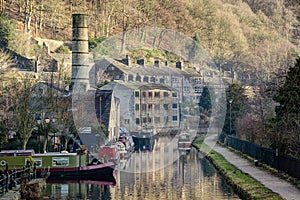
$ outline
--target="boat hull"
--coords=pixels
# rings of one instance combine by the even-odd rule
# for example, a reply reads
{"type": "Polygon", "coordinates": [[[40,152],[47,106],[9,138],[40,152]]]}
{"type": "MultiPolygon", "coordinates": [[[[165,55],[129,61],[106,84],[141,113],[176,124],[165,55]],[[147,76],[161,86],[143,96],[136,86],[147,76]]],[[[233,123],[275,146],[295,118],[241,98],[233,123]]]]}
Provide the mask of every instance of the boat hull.
{"type": "Polygon", "coordinates": [[[152,135],[154,136],[144,137],[136,136],[132,136],[134,144],[134,150],[137,151],[153,151],[154,145],[155,145],[156,135],[152,135]]]}
{"type": "Polygon", "coordinates": [[[26,165],[30,164],[31,166],[35,166],[38,177],[47,177],[51,179],[75,179],[105,180],[110,181],[115,179],[113,178],[115,163],[111,162],[102,163],[90,161],[90,156],[85,154],[67,153],[60,153],[56,152],[44,154],[34,154],[34,152],[26,150],[18,151],[7,150],[0,152],[0,162],[6,164],[0,166],[0,170],[5,170],[22,169],[26,165]]]}
{"type": "Polygon", "coordinates": [[[40,168],[36,169],[38,176],[42,177],[48,174],[48,178],[46,179],[54,180],[58,180],[62,179],[67,180],[96,180],[111,181],[115,181],[115,179],[113,175],[114,173],[114,169],[115,165],[112,161],[108,163],[100,164],[81,167],[65,168],[56,168],[44,169],[40,168]]]}

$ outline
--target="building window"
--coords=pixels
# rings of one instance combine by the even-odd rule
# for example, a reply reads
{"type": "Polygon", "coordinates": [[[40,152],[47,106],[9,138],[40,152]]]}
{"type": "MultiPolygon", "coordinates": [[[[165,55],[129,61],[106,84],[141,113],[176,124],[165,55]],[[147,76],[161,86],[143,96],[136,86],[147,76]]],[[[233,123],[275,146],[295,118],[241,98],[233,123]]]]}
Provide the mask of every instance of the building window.
{"type": "Polygon", "coordinates": [[[146,92],[144,92],[146,91],[142,92],[142,97],[145,98],[146,98],[146,92]]]}
{"type": "Polygon", "coordinates": [[[140,119],[138,118],[136,118],[136,124],[139,125],[140,123],[140,119]]]}
{"type": "Polygon", "coordinates": [[[177,97],[177,93],[175,92],[173,92],[172,95],[172,97],[177,97]]]}
{"type": "Polygon", "coordinates": [[[177,121],[178,116],[177,118],[177,116],[174,116],[172,117],[173,121],[177,121]]]}
{"type": "Polygon", "coordinates": [[[172,108],[175,109],[177,108],[177,103],[173,103],[175,104],[172,104],[172,108]]]}
{"type": "Polygon", "coordinates": [[[190,92],[190,87],[186,86],[184,86],[184,92],[190,92]]]}
{"type": "Polygon", "coordinates": [[[148,123],[151,123],[152,122],[152,118],[148,117],[148,123]]]}
{"type": "Polygon", "coordinates": [[[143,78],[143,82],[149,82],[149,78],[147,76],[143,78]]]}
{"type": "Polygon", "coordinates": [[[202,82],[201,78],[195,78],[195,84],[201,84],[202,82]]]}
{"type": "Polygon", "coordinates": [[[155,92],[155,97],[160,97],[160,92],[155,92]]]}
{"type": "Polygon", "coordinates": [[[164,122],[168,122],[169,121],[169,117],[167,116],[164,117],[164,122]]]}
{"type": "Polygon", "coordinates": [[[164,97],[169,97],[169,93],[168,92],[164,92],[164,97]]]}
{"type": "Polygon", "coordinates": [[[143,123],[147,123],[147,118],[145,117],[143,117],[142,121],[143,123]]]}
{"type": "Polygon", "coordinates": [[[139,91],[136,91],[135,93],[135,97],[139,97],[139,91]]]}
{"type": "Polygon", "coordinates": [[[128,77],[128,81],[133,81],[133,75],[130,74],[128,77]]]}
{"type": "Polygon", "coordinates": [[[153,108],[152,104],[148,104],[148,109],[149,111],[152,110],[152,106],[153,108]]]}
{"type": "Polygon", "coordinates": [[[125,119],[125,124],[129,124],[130,123],[130,119],[125,119]]]}
{"type": "Polygon", "coordinates": [[[120,76],[118,75],[116,75],[116,80],[119,80],[120,78],[120,76]]]}
{"type": "Polygon", "coordinates": [[[148,97],[151,98],[152,98],[152,92],[148,92],[148,97]]]}
{"type": "Polygon", "coordinates": [[[173,84],[174,83],[178,83],[178,78],[174,77],[172,79],[173,84]]]}
{"type": "Polygon", "coordinates": [[[136,81],[139,82],[141,82],[141,76],[139,75],[136,76],[136,81]]]}
{"type": "Polygon", "coordinates": [[[163,106],[165,110],[168,110],[168,104],[164,104],[163,106]]]}
{"type": "Polygon", "coordinates": [[[199,94],[200,92],[201,94],[201,87],[196,86],[195,89],[195,93],[199,94]]]}
{"type": "Polygon", "coordinates": [[[164,84],[164,79],[162,77],[160,80],[161,85],[162,84],[164,84]]]}
{"type": "Polygon", "coordinates": [[[135,104],[135,110],[138,111],[139,111],[139,104],[135,104]]]}
{"type": "Polygon", "coordinates": [[[156,122],[154,123],[160,123],[160,117],[155,117],[154,121],[156,122]]]}
{"type": "Polygon", "coordinates": [[[147,108],[146,104],[142,104],[142,111],[146,111],[146,106],[147,108]]]}
{"type": "Polygon", "coordinates": [[[151,83],[155,83],[156,80],[155,77],[151,77],[150,80],[151,83]]]}
{"type": "Polygon", "coordinates": [[[155,110],[160,110],[160,104],[155,104],[155,110]]]}

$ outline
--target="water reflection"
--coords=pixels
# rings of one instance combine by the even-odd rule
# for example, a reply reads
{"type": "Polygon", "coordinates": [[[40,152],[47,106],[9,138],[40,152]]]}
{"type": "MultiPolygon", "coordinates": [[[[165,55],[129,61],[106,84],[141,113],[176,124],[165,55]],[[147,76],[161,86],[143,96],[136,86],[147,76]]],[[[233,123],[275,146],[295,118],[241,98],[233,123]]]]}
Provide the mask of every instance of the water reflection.
{"type": "Polygon", "coordinates": [[[131,173],[120,171],[116,174],[117,184],[111,190],[112,199],[191,199],[238,199],[227,186],[224,181],[209,162],[205,159],[198,159],[198,153],[196,150],[192,150],[189,154],[183,155],[176,161],[170,165],[157,171],[145,173],[131,173]]]}
{"type": "MultiPolygon", "coordinates": [[[[125,168],[135,167],[135,173],[125,170],[115,170],[116,185],[112,185],[106,182],[92,183],[49,184],[47,184],[47,195],[54,199],[90,199],[94,200],[99,199],[130,199],[134,200],[147,199],[218,199],[238,199],[217,172],[213,166],[194,149],[190,153],[186,154],[177,151],[178,159],[172,162],[173,158],[158,157],[162,155],[151,152],[145,153],[138,153],[133,155],[132,160],[125,164],[125,168]],[[154,169],[155,166],[159,166],[159,170],[147,170],[154,169]],[[161,168],[161,164],[166,165],[161,168]],[[148,158],[151,162],[146,161],[148,158]]],[[[160,139],[161,144],[169,139],[164,138],[160,139]]],[[[155,149],[159,148],[159,142],[157,142],[155,149]]]]}

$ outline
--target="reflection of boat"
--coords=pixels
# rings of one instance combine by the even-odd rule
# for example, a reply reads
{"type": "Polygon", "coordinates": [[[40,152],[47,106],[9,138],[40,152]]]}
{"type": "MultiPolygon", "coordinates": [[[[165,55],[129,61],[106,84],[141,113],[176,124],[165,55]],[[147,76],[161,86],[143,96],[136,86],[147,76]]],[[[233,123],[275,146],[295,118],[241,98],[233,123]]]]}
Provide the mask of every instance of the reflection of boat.
{"type": "Polygon", "coordinates": [[[116,180],[110,181],[94,180],[75,179],[48,179],[47,178],[46,183],[55,184],[67,184],[74,183],[85,184],[102,185],[114,185],[116,184],[116,180]]]}
{"type": "Polygon", "coordinates": [[[2,163],[8,163],[8,169],[22,169],[22,167],[28,164],[35,165],[37,174],[42,176],[44,174],[50,174],[49,179],[62,179],[75,178],[94,179],[109,180],[109,181],[114,179],[113,174],[115,163],[113,162],[101,163],[94,157],[90,162],[90,155],[83,153],[85,152],[77,153],[63,153],[55,152],[43,154],[35,154],[33,150],[6,150],[0,152],[0,159],[2,163]]]}
{"type": "Polygon", "coordinates": [[[128,159],[133,151],[134,151],[134,142],[132,136],[126,135],[121,135],[118,140],[118,142],[116,142],[116,146],[120,154],[120,159],[128,159]]]}
{"type": "Polygon", "coordinates": [[[154,148],[155,142],[157,138],[157,134],[155,130],[149,130],[151,131],[147,131],[136,133],[132,133],[132,136],[135,147],[135,151],[152,151],[154,148]]]}
{"type": "Polygon", "coordinates": [[[181,150],[190,151],[191,149],[191,143],[192,143],[190,138],[190,134],[188,133],[184,132],[180,134],[178,138],[178,149],[181,150]]]}

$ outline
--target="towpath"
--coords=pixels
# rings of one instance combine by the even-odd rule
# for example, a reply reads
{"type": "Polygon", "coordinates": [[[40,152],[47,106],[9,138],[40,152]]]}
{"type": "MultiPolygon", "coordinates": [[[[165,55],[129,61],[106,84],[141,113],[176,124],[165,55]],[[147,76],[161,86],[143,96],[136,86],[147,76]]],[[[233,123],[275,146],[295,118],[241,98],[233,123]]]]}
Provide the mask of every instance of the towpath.
{"type": "Polygon", "coordinates": [[[300,200],[300,190],[299,190],[293,185],[284,180],[279,178],[279,177],[257,167],[251,162],[235,153],[227,148],[222,146],[215,142],[217,140],[216,136],[210,136],[206,138],[204,142],[217,152],[222,155],[226,160],[245,173],[249,174],[251,176],[255,179],[274,192],[279,194],[283,199],[290,200],[300,200]]]}

